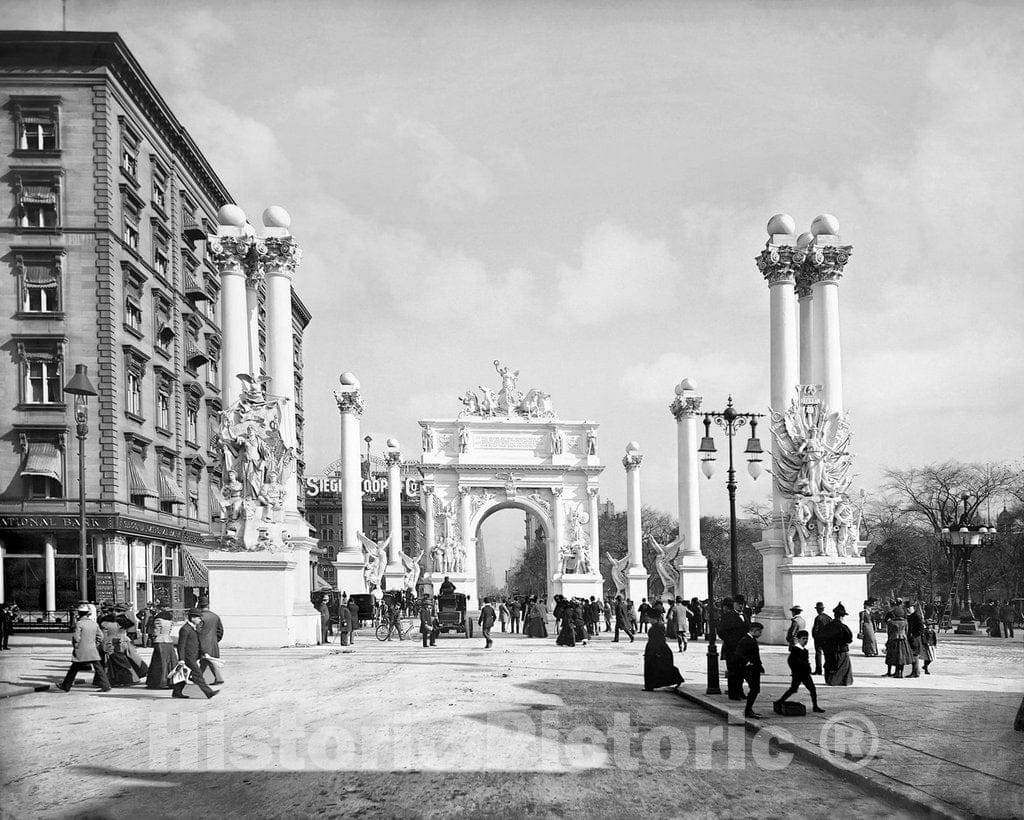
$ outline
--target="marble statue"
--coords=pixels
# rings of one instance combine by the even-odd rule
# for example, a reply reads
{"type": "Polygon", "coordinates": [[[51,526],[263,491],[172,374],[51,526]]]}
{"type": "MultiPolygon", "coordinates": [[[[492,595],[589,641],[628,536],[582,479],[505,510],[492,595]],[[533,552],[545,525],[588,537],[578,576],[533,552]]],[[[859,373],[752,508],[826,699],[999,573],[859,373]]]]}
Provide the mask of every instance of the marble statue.
{"type": "Polygon", "coordinates": [[[497,415],[513,416],[518,415],[528,419],[537,418],[552,418],[556,416],[549,394],[533,388],[524,395],[518,388],[519,371],[506,366],[502,366],[499,360],[494,360],[493,364],[501,380],[501,386],[497,392],[483,385],[479,386],[480,396],[473,390],[467,390],[459,399],[464,408],[459,415],[491,417],[497,415]]]}
{"type": "Polygon", "coordinates": [[[592,456],[596,455],[597,443],[597,437],[596,432],[592,429],[588,429],[587,434],[587,453],[592,456]]]}
{"type": "Polygon", "coordinates": [[[580,574],[590,574],[592,570],[590,559],[589,545],[585,543],[573,544],[573,556],[575,560],[576,567],[576,572],[580,574]]]}
{"type": "Polygon", "coordinates": [[[497,397],[497,409],[507,415],[511,415],[518,406],[522,398],[517,388],[517,379],[519,375],[519,370],[513,371],[508,367],[501,367],[499,360],[494,360],[493,364],[501,379],[502,385],[497,397]]]}
{"type": "Polygon", "coordinates": [[[492,390],[482,385],[480,386],[481,398],[479,402],[480,413],[485,416],[492,416],[497,413],[499,405],[499,401],[492,390]]]}
{"type": "Polygon", "coordinates": [[[443,542],[436,543],[431,553],[433,570],[435,572],[444,572],[446,567],[445,556],[445,543],[443,542]]]}
{"type": "Polygon", "coordinates": [[[469,443],[469,430],[465,427],[461,427],[458,432],[459,438],[459,449],[460,453],[466,453],[469,443]]]}
{"type": "Polygon", "coordinates": [[[855,552],[858,533],[853,529],[856,514],[847,494],[852,480],[852,458],[849,452],[850,432],[846,414],[829,413],[823,402],[820,385],[799,385],[797,395],[785,412],[771,411],[771,431],[779,446],[773,456],[773,476],[786,501],[783,511],[786,556],[803,555],[834,557],[849,557],[855,552]]]}
{"type": "Polygon", "coordinates": [[[363,545],[366,554],[363,575],[367,591],[380,587],[388,561],[388,551],[392,537],[390,533],[386,539],[378,543],[374,541],[359,531],[357,537],[363,545]]]}
{"type": "Polygon", "coordinates": [[[422,448],[424,452],[432,452],[435,448],[435,432],[433,428],[427,425],[422,432],[422,448]]]}
{"type": "Polygon", "coordinates": [[[424,553],[422,547],[417,554],[413,556],[408,555],[404,551],[400,551],[399,556],[405,569],[405,574],[403,580],[403,588],[415,593],[417,588],[421,572],[421,566],[420,561],[424,553]]]}
{"type": "Polygon", "coordinates": [[[557,429],[553,429],[550,435],[552,451],[553,454],[558,455],[562,454],[564,449],[564,435],[557,429]]]}
{"type": "Polygon", "coordinates": [[[265,395],[264,389],[268,378],[239,374],[243,387],[238,399],[221,414],[219,431],[212,444],[225,479],[221,489],[221,517],[238,523],[223,539],[223,549],[284,549],[283,534],[284,485],[295,469],[297,442],[289,414],[283,411],[289,399],[265,395]],[[279,526],[263,527],[263,522],[272,522],[279,526]]]}
{"type": "Polygon", "coordinates": [[[616,589],[617,594],[621,595],[625,599],[627,595],[628,581],[626,573],[629,565],[629,553],[620,559],[615,559],[610,553],[606,552],[605,556],[610,566],[611,576],[616,589]]]}
{"type": "Polygon", "coordinates": [[[652,536],[648,536],[648,540],[655,552],[654,562],[656,571],[663,585],[663,595],[674,597],[678,586],[680,573],[675,563],[683,542],[679,539],[664,547],[652,536]]]}

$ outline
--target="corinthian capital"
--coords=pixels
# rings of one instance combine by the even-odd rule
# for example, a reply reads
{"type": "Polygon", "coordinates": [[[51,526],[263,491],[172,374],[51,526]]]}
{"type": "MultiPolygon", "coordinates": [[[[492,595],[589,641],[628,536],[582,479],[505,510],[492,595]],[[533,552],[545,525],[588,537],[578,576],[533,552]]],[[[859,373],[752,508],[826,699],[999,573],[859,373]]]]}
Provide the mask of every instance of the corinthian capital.
{"type": "Polygon", "coordinates": [[[852,252],[852,246],[826,246],[809,248],[807,257],[801,269],[801,277],[806,279],[809,284],[826,281],[837,282],[841,279],[845,266],[852,252]]]}
{"type": "Polygon", "coordinates": [[[262,265],[268,275],[280,275],[291,276],[297,267],[301,258],[301,250],[294,238],[290,237],[269,237],[263,240],[264,251],[261,257],[262,265]]]}
{"type": "Polygon", "coordinates": [[[250,239],[245,236],[210,236],[208,242],[208,253],[219,273],[245,273],[246,264],[249,253],[250,239]]]}
{"type": "Polygon", "coordinates": [[[627,471],[635,470],[639,468],[643,459],[642,453],[632,453],[626,455],[623,459],[623,464],[627,471]]]}
{"type": "Polygon", "coordinates": [[[787,245],[774,245],[769,243],[755,260],[758,268],[770,286],[780,282],[793,282],[799,262],[799,252],[796,247],[787,245]]]}
{"type": "Polygon", "coordinates": [[[702,397],[698,396],[677,397],[670,405],[670,411],[676,420],[680,421],[684,418],[695,417],[701,414],[702,397]]]}
{"type": "Polygon", "coordinates": [[[365,409],[365,404],[358,389],[352,389],[341,392],[335,392],[334,394],[340,413],[351,412],[360,417],[365,409]]]}

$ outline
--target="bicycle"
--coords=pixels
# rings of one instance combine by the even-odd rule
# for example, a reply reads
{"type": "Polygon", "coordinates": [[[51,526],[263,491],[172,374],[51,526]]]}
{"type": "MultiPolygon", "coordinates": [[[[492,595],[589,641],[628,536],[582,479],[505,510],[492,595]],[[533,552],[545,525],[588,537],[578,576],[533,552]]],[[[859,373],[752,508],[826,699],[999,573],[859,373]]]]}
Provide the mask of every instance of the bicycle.
{"type": "Polygon", "coordinates": [[[376,636],[378,640],[383,642],[391,639],[392,635],[398,634],[399,640],[403,640],[409,635],[412,630],[412,621],[402,620],[396,618],[385,623],[380,623],[376,629],[376,636]]]}

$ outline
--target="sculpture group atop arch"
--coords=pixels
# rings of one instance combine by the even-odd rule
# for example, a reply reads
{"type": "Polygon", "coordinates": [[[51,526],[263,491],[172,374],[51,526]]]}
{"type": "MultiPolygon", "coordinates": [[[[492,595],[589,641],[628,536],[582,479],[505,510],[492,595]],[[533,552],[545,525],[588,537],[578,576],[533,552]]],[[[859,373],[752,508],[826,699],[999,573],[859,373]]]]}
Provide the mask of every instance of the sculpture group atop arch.
{"type": "Polygon", "coordinates": [[[493,364],[502,382],[498,390],[482,386],[458,397],[464,408],[456,417],[421,419],[423,494],[426,517],[426,553],[429,569],[421,578],[436,588],[446,576],[478,602],[476,559],[477,536],[482,522],[499,509],[519,509],[536,517],[548,538],[548,594],[602,596],[602,580],[599,570],[598,504],[599,477],[603,469],[597,454],[597,423],[558,419],[548,393],[535,388],[523,392],[518,386],[519,372],[495,360],[493,364]]]}

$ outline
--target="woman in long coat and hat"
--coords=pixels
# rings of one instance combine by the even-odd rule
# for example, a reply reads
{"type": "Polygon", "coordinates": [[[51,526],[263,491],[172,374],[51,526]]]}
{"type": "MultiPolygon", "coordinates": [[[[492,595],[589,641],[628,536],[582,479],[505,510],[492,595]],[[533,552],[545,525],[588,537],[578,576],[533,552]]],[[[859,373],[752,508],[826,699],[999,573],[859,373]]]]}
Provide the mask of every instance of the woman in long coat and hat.
{"type": "Polygon", "coordinates": [[[163,607],[157,601],[157,611],[154,617],[153,653],[150,662],[146,682],[147,688],[156,689],[163,689],[172,688],[167,676],[177,665],[178,659],[172,632],[173,616],[171,612],[163,607]]]}
{"type": "Polygon", "coordinates": [[[842,620],[848,613],[841,602],[833,609],[834,619],[822,628],[821,641],[824,654],[824,673],[826,684],[833,686],[847,686],[853,683],[852,667],[849,657],[849,646],[853,639],[852,632],[842,620]]]}
{"type": "Polygon", "coordinates": [[[644,656],[644,691],[652,691],[658,688],[672,686],[677,689],[685,681],[674,663],[673,653],[667,642],[665,625],[659,613],[651,624],[648,631],[648,638],[644,656]]]}

